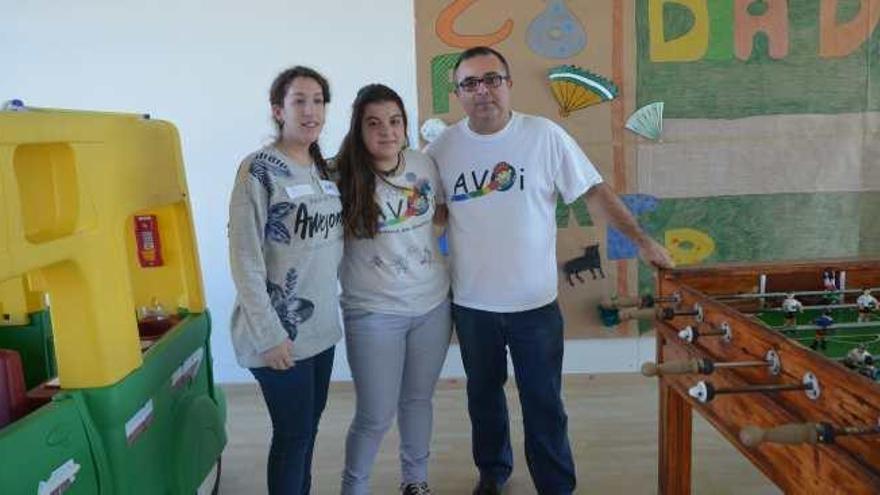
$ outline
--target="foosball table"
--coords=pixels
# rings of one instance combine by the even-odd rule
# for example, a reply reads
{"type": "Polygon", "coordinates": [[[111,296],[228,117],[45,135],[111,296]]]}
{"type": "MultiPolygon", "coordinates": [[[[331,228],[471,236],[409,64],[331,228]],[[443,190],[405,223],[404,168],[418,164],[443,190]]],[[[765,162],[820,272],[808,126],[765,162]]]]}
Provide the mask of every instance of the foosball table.
{"type": "Polygon", "coordinates": [[[880,316],[876,316],[877,302],[872,293],[880,294],[880,260],[839,260],[780,264],[734,264],[661,271],[655,296],[613,302],[623,318],[651,318],[655,324],[657,340],[657,362],[644,363],[642,372],[659,380],[659,494],[690,494],[691,475],[692,413],[698,412],[785,493],[880,493],[880,372],[873,356],[880,351],[880,316]]]}

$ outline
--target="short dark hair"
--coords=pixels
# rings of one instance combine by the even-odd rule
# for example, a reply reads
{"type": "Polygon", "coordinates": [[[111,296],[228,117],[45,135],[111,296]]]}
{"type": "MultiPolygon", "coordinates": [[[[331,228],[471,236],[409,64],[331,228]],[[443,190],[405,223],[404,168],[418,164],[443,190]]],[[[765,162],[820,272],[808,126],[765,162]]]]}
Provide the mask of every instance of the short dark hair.
{"type": "Polygon", "coordinates": [[[502,64],[506,73],[505,75],[510,76],[510,72],[509,65],[504,56],[499,52],[487,46],[477,46],[466,50],[460,54],[453,68],[453,78],[457,84],[457,70],[463,61],[480,56],[495,56],[502,64]]]}

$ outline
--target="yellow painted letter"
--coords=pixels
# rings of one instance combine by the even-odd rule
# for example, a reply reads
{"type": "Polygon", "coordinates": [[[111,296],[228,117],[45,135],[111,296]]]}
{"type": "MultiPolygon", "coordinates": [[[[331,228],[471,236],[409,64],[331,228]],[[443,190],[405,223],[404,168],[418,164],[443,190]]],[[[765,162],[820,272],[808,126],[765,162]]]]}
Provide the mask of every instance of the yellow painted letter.
{"type": "Polygon", "coordinates": [[[664,236],[665,240],[665,245],[669,251],[673,259],[677,265],[688,265],[700,263],[711,255],[715,250],[715,241],[706,233],[696,229],[688,228],[679,228],[666,231],[664,236]]]}
{"type": "Polygon", "coordinates": [[[649,0],[648,9],[650,36],[650,57],[652,62],[682,62],[699,60],[705,55],[708,48],[709,36],[709,15],[706,0],[649,0]],[[690,31],[679,37],[671,40],[665,40],[663,14],[664,6],[669,3],[674,3],[688,8],[694,16],[694,23],[690,31]]]}

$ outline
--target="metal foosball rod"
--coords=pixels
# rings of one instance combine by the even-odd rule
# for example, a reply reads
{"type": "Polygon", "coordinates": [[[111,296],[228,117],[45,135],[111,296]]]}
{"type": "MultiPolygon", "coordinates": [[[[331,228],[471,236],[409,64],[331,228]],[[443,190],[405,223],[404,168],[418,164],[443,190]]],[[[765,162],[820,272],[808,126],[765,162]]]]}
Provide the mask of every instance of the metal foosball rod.
{"type": "Polygon", "coordinates": [[[746,426],[739,432],[739,440],[748,447],[755,447],[764,442],[786,444],[832,444],[837,437],[846,436],[875,435],[880,434],[880,425],[868,426],[856,426],[837,428],[826,422],[816,423],[792,423],[766,429],[755,426],[746,426]]]}
{"type": "MultiPolygon", "coordinates": [[[[757,299],[770,298],[784,298],[791,293],[796,296],[816,296],[842,294],[860,294],[864,289],[846,289],[844,290],[819,290],[801,291],[779,292],[757,293],[729,294],[711,295],[712,299],[717,300],[757,299]]],[[[868,288],[871,292],[880,291],[880,287],[868,288]]]]}
{"type": "MultiPolygon", "coordinates": [[[[811,305],[803,306],[803,310],[821,310],[844,309],[858,308],[858,304],[831,304],[829,305],[811,305]]],[[[785,312],[785,308],[762,308],[764,309],[750,310],[742,310],[741,312],[746,314],[757,313],[785,312]]]]}
{"type": "Polygon", "coordinates": [[[720,337],[726,342],[732,342],[732,328],[727,322],[723,322],[719,325],[707,324],[709,326],[709,330],[700,330],[690,325],[687,326],[678,332],[678,337],[683,340],[689,343],[695,343],[699,338],[708,337],[720,337]]]}
{"type": "Polygon", "coordinates": [[[869,322],[857,322],[835,323],[827,327],[822,327],[818,325],[801,325],[785,327],[772,327],[772,328],[786,332],[813,331],[821,331],[832,332],[835,330],[856,329],[867,328],[877,328],[877,322],[873,321],[869,322]]]}
{"type": "Polygon", "coordinates": [[[667,307],[661,308],[660,317],[665,320],[671,320],[680,317],[693,317],[698,321],[703,321],[703,309],[699,304],[695,304],[692,310],[676,310],[675,308],[667,307]]]}
{"type": "Polygon", "coordinates": [[[809,399],[816,400],[820,394],[820,390],[818,381],[813,373],[806,373],[801,384],[775,384],[753,385],[738,387],[717,388],[713,386],[711,382],[700,381],[688,390],[689,395],[693,398],[702,403],[707,403],[714,399],[717,395],[730,394],[765,393],[776,393],[794,391],[804,391],[809,399]]]}
{"type": "Polygon", "coordinates": [[[781,371],[781,363],[778,355],[775,351],[769,350],[765,360],[721,362],[717,362],[707,359],[697,358],[685,360],[668,361],[658,364],[650,361],[643,364],[640,371],[646,377],[682,374],[702,374],[707,375],[711,374],[717,369],[746,368],[762,367],[769,368],[770,373],[776,375],[781,371]]]}

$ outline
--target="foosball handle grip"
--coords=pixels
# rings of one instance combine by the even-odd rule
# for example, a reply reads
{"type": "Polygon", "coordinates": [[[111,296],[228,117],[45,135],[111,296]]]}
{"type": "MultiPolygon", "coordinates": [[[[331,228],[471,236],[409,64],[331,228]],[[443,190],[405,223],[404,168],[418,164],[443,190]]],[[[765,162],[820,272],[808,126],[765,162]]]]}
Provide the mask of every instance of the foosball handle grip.
{"type": "Polygon", "coordinates": [[[644,376],[648,377],[679,374],[694,374],[699,373],[701,369],[699,359],[682,360],[670,361],[658,364],[650,361],[643,364],[641,368],[641,372],[644,376]]]}
{"type": "Polygon", "coordinates": [[[620,316],[621,320],[629,320],[633,319],[644,320],[652,320],[656,318],[657,314],[656,310],[652,308],[645,308],[643,309],[626,309],[620,311],[620,316]]]}
{"type": "Polygon", "coordinates": [[[755,447],[764,442],[778,443],[783,444],[799,444],[803,443],[814,444],[819,443],[819,424],[815,423],[793,423],[767,429],[754,426],[747,426],[740,431],[739,436],[741,442],[748,447],[755,447]]]}
{"type": "Polygon", "coordinates": [[[616,297],[618,298],[606,297],[601,300],[600,304],[603,308],[610,309],[618,309],[634,307],[639,307],[641,304],[641,298],[630,296],[616,297]]]}

